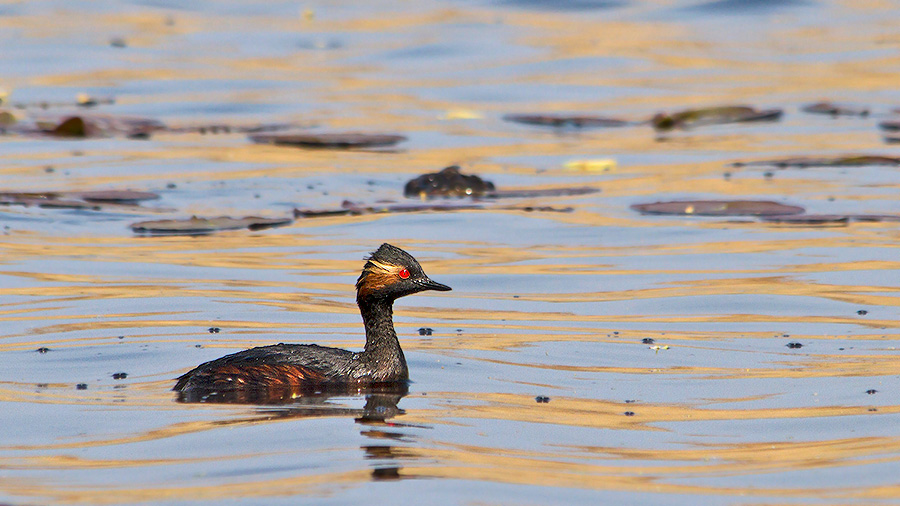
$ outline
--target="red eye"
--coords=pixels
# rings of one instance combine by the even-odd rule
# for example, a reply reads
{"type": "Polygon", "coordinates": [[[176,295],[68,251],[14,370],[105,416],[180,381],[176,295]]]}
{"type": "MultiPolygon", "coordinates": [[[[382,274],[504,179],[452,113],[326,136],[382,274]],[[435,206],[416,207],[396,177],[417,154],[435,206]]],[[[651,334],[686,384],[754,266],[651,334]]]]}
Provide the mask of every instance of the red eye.
{"type": "Polygon", "coordinates": [[[398,276],[402,279],[408,279],[410,275],[410,273],[406,268],[402,269],[398,272],[398,276]]]}

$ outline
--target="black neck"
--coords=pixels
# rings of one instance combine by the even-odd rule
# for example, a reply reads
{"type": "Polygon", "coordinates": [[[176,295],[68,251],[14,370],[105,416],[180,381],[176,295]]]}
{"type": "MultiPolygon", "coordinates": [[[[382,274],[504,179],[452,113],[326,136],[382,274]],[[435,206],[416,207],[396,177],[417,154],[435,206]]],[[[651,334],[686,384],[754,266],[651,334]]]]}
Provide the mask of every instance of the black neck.
{"type": "Polygon", "coordinates": [[[366,332],[366,343],[363,355],[366,361],[375,367],[375,375],[388,380],[404,380],[408,378],[408,372],[407,365],[394,328],[392,317],[392,300],[371,297],[359,302],[360,311],[363,319],[366,332]]]}

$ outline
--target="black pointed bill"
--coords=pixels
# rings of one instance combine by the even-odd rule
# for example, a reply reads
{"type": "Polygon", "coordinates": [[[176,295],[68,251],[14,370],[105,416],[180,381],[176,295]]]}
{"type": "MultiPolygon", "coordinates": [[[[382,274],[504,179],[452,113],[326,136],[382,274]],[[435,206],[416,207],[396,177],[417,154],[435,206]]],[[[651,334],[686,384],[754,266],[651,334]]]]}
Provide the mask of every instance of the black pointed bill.
{"type": "Polygon", "coordinates": [[[452,290],[452,288],[448,286],[434,281],[430,279],[426,278],[426,279],[417,283],[425,290],[448,291],[452,290]]]}

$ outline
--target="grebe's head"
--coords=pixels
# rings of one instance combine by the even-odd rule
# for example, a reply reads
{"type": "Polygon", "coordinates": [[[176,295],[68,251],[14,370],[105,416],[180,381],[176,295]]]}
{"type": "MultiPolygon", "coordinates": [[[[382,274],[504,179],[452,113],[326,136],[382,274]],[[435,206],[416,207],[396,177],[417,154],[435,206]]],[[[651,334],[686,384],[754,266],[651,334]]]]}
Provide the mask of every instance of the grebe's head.
{"type": "Polygon", "coordinates": [[[427,290],[448,291],[452,289],[447,286],[433,281],[426,275],[417,261],[408,253],[397,247],[384,243],[374,252],[370,255],[356,284],[357,290],[357,301],[361,303],[367,299],[385,299],[392,300],[404,296],[427,290]]]}

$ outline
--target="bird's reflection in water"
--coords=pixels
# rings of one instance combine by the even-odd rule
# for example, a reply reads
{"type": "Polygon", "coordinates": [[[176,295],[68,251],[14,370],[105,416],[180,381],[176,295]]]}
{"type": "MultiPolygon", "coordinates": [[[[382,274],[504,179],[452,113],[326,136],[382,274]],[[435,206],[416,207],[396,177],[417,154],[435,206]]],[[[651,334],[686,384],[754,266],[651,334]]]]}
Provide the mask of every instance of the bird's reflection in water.
{"type": "Polygon", "coordinates": [[[355,422],[367,426],[360,434],[379,443],[360,446],[372,469],[371,478],[375,481],[403,479],[402,468],[397,462],[413,457],[402,447],[395,444],[416,440],[406,429],[424,427],[416,425],[398,423],[391,420],[406,413],[397,404],[408,392],[408,383],[399,382],[360,387],[313,387],[300,389],[287,387],[275,388],[241,388],[211,391],[192,390],[188,393],[180,393],[177,400],[182,403],[204,403],[250,405],[260,406],[259,413],[264,416],[263,420],[276,420],[344,416],[353,417],[355,422]],[[360,409],[334,403],[335,399],[345,400],[349,397],[365,396],[365,405],[360,409]]]}

